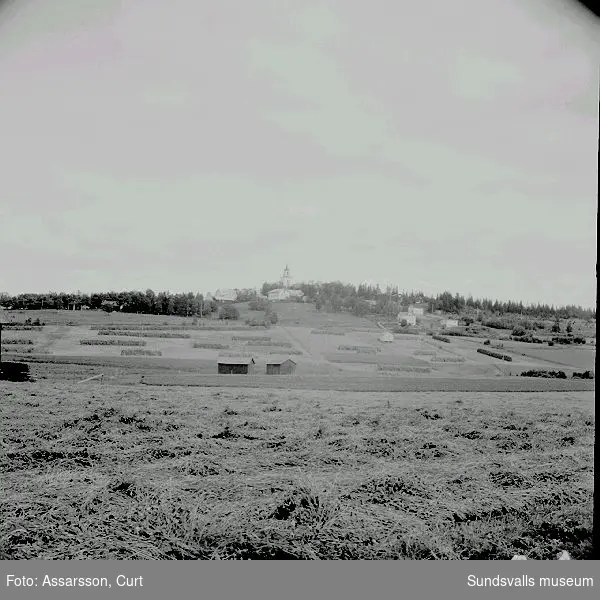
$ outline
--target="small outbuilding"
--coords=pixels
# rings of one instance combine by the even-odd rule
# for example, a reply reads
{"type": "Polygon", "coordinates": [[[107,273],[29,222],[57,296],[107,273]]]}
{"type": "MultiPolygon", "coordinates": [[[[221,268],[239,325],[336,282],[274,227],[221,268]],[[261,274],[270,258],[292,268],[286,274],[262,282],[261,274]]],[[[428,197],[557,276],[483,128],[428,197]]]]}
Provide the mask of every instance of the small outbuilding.
{"type": "Polygon", "coordinates": [[[251,357],[238,357],[222,356],[218,358],[218,374],[248,374],[252,372],[256,361],[251,357]]]}
{"type": "Polygon", "coordinates": [[[394,341],[394,337],[393,334],[388,331],[385,331],[378,339],[379,339],[379,341],[387,343],[392,342],[394,341]]]}
{"type": "Polygon", "coordinates": [[[266,366],[266,374],[271,374],[275,375],[282,374],[294,374],[296,367],[296,362],[289,358],[268,358],[266,366]]]}

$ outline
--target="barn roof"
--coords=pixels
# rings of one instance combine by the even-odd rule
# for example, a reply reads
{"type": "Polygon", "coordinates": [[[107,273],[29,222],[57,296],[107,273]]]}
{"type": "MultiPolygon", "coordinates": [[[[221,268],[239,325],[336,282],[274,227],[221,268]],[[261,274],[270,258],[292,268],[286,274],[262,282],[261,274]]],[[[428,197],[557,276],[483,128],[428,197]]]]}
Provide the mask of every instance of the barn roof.
{"type": "Polygon", "coordinates": [[[297,364],[294,360],[286,356],[283,356],[279,357],[274,357],[268,358],[266,362],[267,362],[268,365],[280,365],[285,362],[288,361],[292,362],[293,364],[297,364]]]}
{"type": "Polygon", "coordinates": [[[250,357],[245,357],[219,356],[217,360],[218,364],[247,365],[251,364],[255,364],[254,358],[250,357]]]}

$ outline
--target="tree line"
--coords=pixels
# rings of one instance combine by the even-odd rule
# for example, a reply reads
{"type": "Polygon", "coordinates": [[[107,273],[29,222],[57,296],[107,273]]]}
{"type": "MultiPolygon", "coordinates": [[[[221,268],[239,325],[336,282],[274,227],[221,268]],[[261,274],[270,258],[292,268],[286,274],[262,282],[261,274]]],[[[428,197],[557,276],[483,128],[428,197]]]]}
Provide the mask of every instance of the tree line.
{"type": "Polygon", "coordinates": [[[218,310],[218,305],[214,300],[206,302],[202,294],[190,292],[186,293],[172,293],[165,291],[156,293],[148,288],[145,292],[139,291],[103,292],[88,294],[53,292],[41,294],[21,294],[14,296],[5,294],[0,297],[0,305],[14,309],[29,310],[54,309],[63,310],[102,309],[108,312],[116,311],[147,314],[189,316],[205,316],[218,310]]]}
{"type": "MultiPolygon", "coordinates": [[[[494,315],[515,314],[536,318],[555,319],[596,318],[596,310],[573,305],[557,307],[546,304],[525,304],[519,301],[502,301],[455,294],[445,291],[434,296],[429,296],[420,291],[402,291],[397,287],[382,287],[363,284],[356,286],[338,281],[319,283],[313,282],[299,283],[292,287],[302,291],[307,301],[314,303],[317,309],[332,312],[348,311],[358,316],[373,314],[392,317],[413,303],[422,303],[427,313],[439,310],[453,314],[460,314],[481,312],[494,315]]],[[[48,309],[80,309],[84,308],[147,314],[189,316],[207,316],[218,310],[219,304],[213,300],[207,301],[202,294],[192,292],[182,293],[158,292],[148,289],[144,291],[99,292],[90,294],[57,292],[18,295],[0,294],[0,305],[17,309],[33,310],[48,309]]],[[[257,301],[257,293],[250,289],[238,290],[238,301],[243,302],[257,301]]],[[[265,297],[271,289],[279,288],[279,283],[265,282],[260,290],[265,297]]]]}
{"type": "MultiPolygon", "coordinates": [[[[378,285],[369,285],[363,284],[356,286],[340,282],[312,283],[299,283],[293,287],[301,290],[309,302],[314,302],[317,308],[332,312],[348,311],[360,317],[368,314],[395,315],[412,304],[422,304],[426,312],[433,312],[437,310],[453,314],[460,314],[481,312],[500,316],[504,314],[521,314],[529,317],[550,319],[595,318],[596,313],[595,309],[572,305],[556,307],[548,304],[525,304],[520,301],[502,301],[486,298],[476,298],[446,291],[434,296],[427,295],[421,291],[402,291],[397,287],[387,287],[383,289],[378,285]]],[[[264,282],[262,292],[265,296],[270,290],[279,287],[277,283],[264,282]]]]}

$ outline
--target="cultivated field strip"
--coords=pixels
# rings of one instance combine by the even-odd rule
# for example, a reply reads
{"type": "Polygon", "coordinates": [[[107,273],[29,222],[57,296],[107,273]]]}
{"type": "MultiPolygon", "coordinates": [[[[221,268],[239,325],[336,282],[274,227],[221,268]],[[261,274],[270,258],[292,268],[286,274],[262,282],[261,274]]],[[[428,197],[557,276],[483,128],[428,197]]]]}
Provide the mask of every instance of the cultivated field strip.
{"type": "Polygon", "coordinates": [[[174,339],[188,339],[192,336],[188,333],[162,332],[143,331],[115,330],[99,330],[97,335],[104,336],[114,336],[155,338],[174,339]]]}
{"type": "Polygon", "coordinates": [[[359,391],[370,392],[513,392],[591,391],[595,390],[593,381],[579,380],[537,379],[509,377],[480,378],[410,377],[387,377],[383,379],[377,379],[346,374],[342,376],[280,375],[262,375],[244,376],[175,374],[166,373],[145,376],[144,381],[145,385],[164,386],[271,388],[285,388],[299,390],[359,391]]]}

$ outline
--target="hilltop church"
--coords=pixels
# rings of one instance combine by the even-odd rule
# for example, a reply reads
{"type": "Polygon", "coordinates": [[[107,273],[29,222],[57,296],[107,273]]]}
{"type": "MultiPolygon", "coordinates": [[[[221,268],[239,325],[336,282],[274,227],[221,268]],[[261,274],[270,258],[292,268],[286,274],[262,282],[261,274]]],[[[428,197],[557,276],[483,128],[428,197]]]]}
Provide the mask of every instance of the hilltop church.
{"type": "Polygon", "coordinates": [[[279,283],[280,287],[268,292],[268,297],[269,301],[283,301],[295,298],[303,298],[303,291],[291,288],[292,283],[289,268],[287,264],[279,283]]]}

